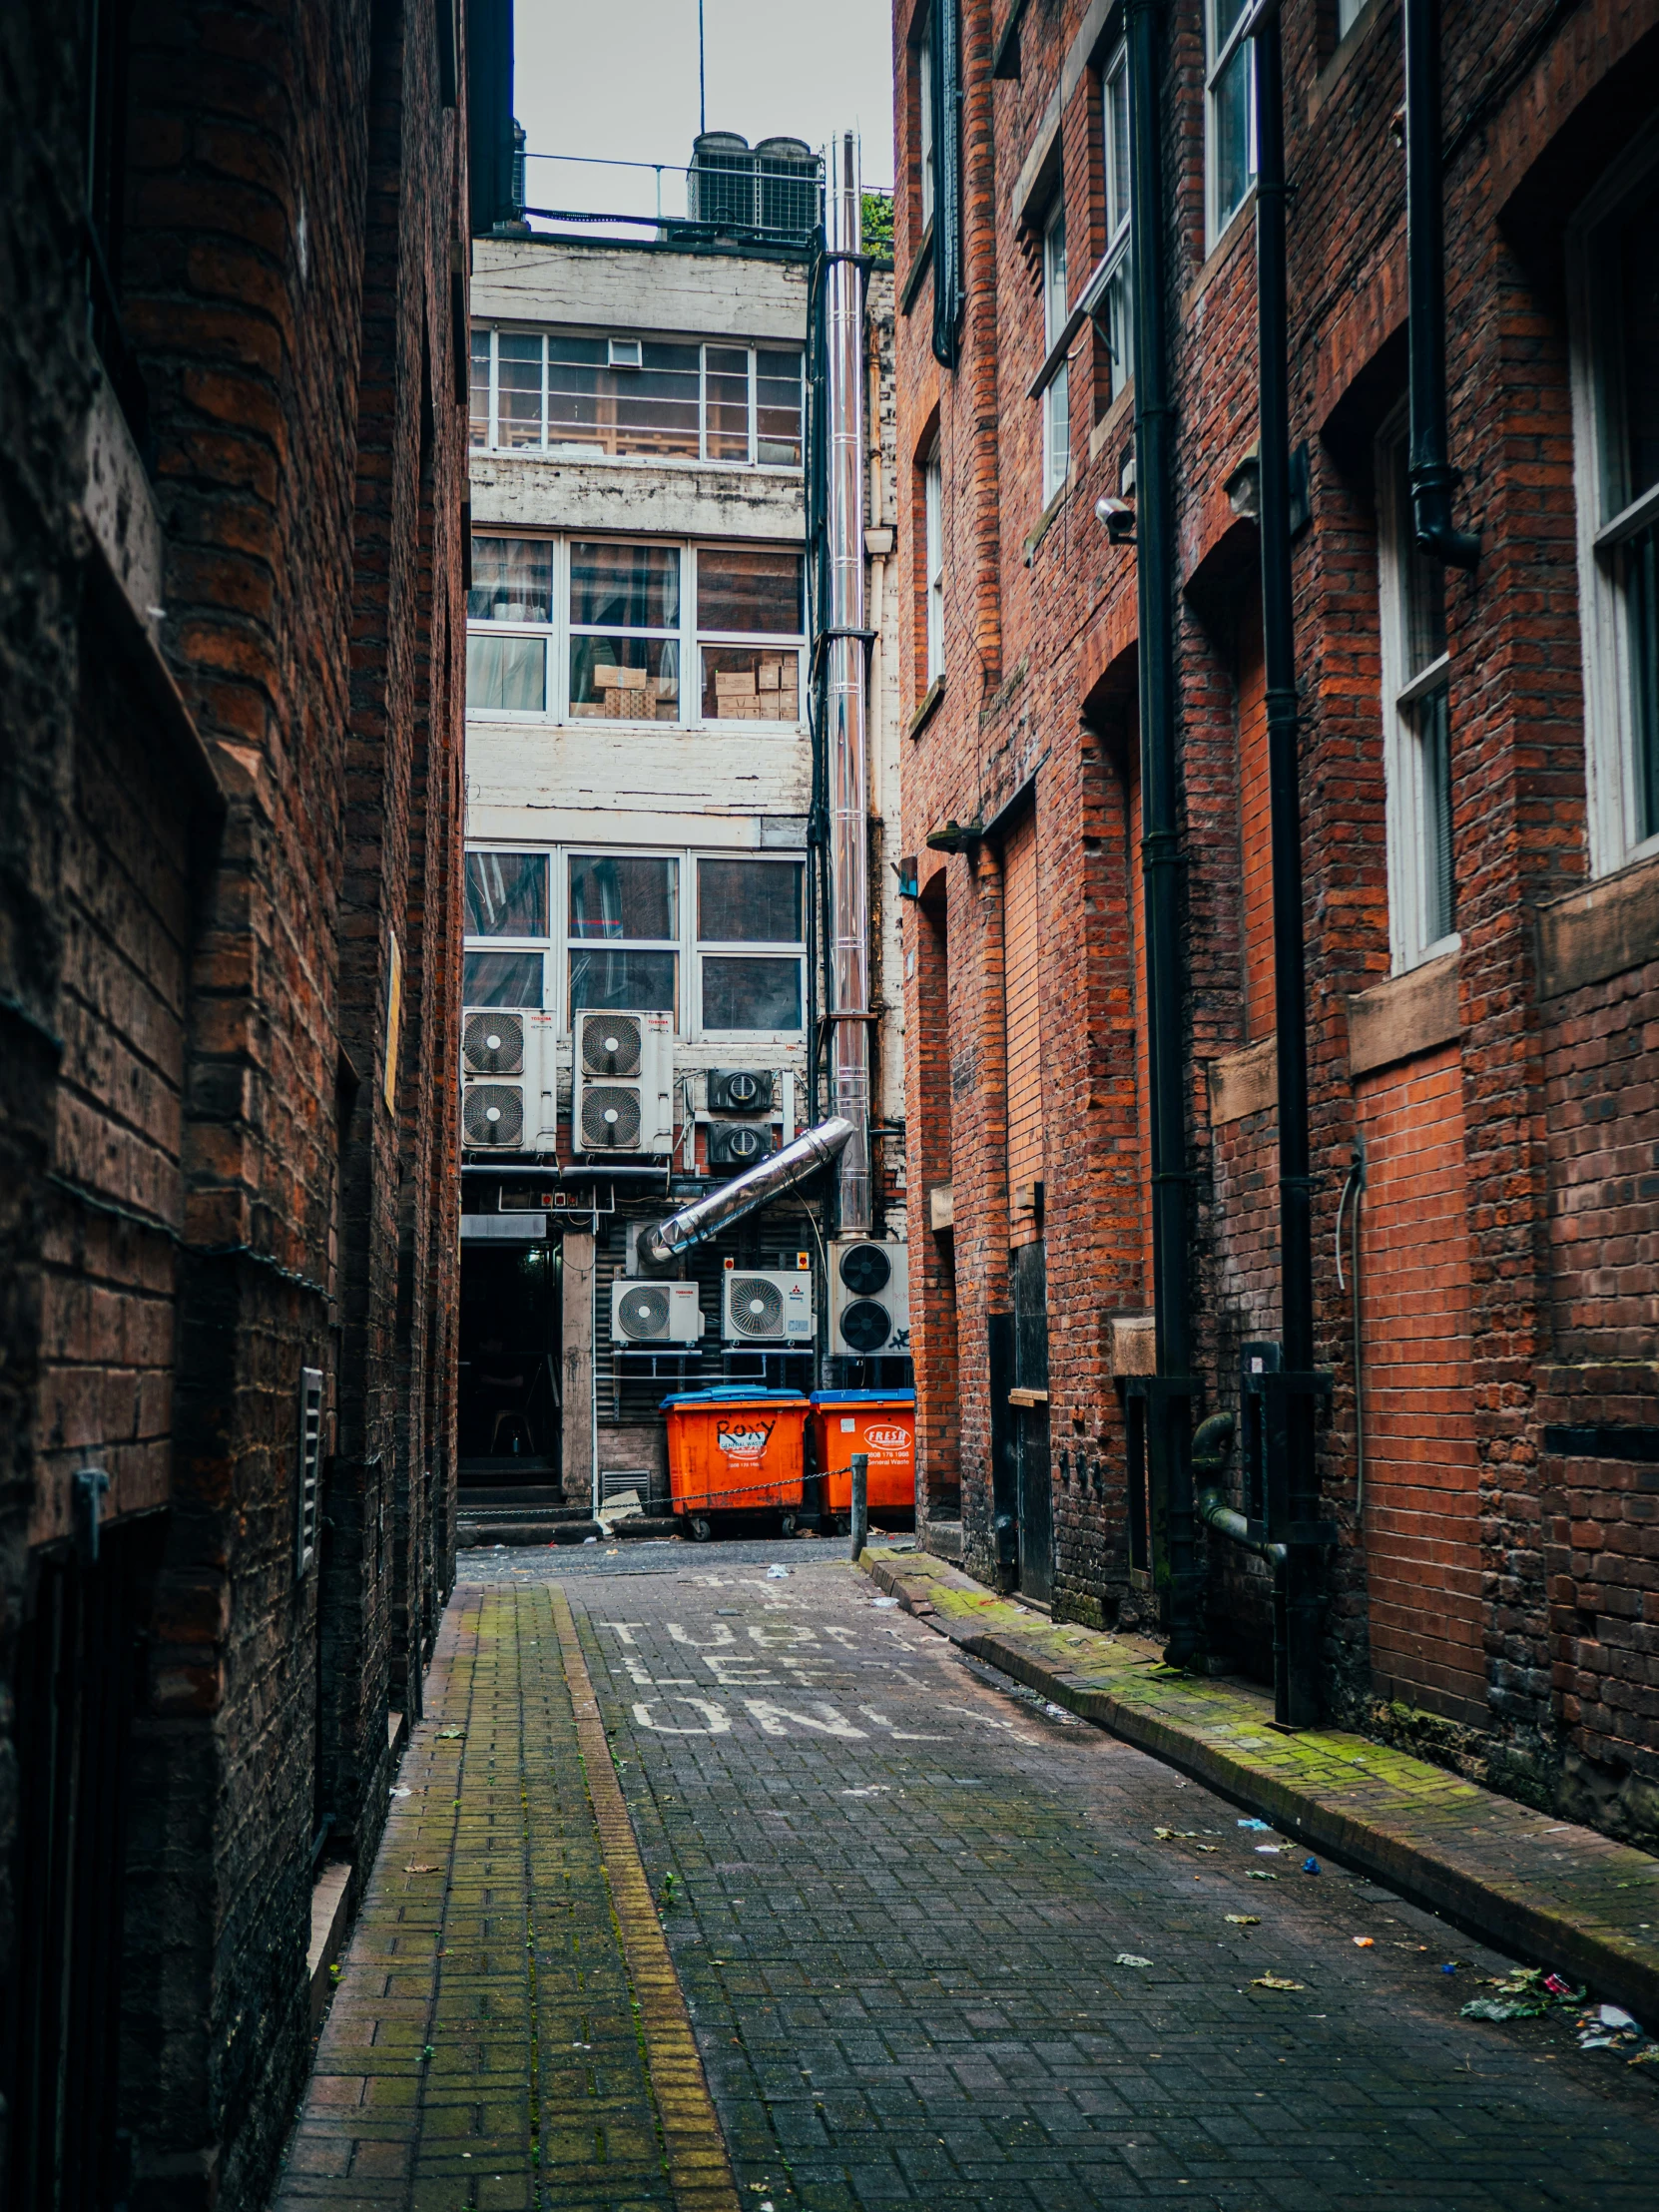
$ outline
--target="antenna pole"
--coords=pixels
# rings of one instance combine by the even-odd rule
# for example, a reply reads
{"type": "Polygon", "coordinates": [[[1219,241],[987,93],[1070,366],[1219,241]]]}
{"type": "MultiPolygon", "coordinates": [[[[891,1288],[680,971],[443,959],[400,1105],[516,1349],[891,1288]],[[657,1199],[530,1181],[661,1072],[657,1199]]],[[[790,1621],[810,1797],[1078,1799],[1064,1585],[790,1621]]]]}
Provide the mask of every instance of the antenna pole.
{"type": "Polygon", "coordinates": [[[705,29],[705,0],[698,0],[700,113],[700,136],[707,133],[706,98],[705,29]]]}

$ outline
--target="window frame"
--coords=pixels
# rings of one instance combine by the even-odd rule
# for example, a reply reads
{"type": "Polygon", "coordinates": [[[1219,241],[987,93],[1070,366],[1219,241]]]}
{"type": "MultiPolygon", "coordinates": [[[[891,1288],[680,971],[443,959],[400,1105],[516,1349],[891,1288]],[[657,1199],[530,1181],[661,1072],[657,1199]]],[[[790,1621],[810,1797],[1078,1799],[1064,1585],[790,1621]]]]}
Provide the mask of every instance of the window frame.
{"type": "MultiPolygon", "coordinates": [[[[467,704],[467,721],[584,731],[656,732],[693,731],[717,737],[737,733],[798,738],[805,732],[807,630],[769,633],[704,630],[697,620],[698,557],[705,552],[752,551],[785,554],[804,565],[805,551],[799,544],[769,540],[693,538],[586,530],[557,533],[518,525],[474,522],[473,540],[502,537],[552,545],[552,619],[547,625],[467,618],[468,645],[474,636],[539,636],[545,643],[544,707],[539,711],[467,704]],[[574,543],[662,547],[679,554],[679,621],[673,629],[632,630],[616,625],[572,624],[570,548],[574,543]],[[571,707],[572,639],[579,636],[613,636],[677,640],[679,661],[678,713],[672,717],[616,717],[576,714],[571,707]],[[795,718],[709,717],[702,714],[704,647],[750,649],[796,663],[795,718]]],[[[802,568],[801,617],[805,621],[805,572],[802,568]]]]}
{"type": "Polygon", "coordinates": [[[1448,647],[1418,670],[1410,669],[1407,549],[1414,529],[1408,494],[1402,493],[1400,460],[1408,453],[1408,407],[1403,401],[1385,417],[1376,441],[1382,709],[1383,722],[1386,861],[1391,974],[1399,975],[1459,949],[1461,938],[1455,923],[1456,858],[1450,759],[1449,688],[1452,657],[1448,647]],[[1446,700],[1446,787],[1443,830],[1452,895],[1450,929],[1430,937],[1431,799],[1418,711],[1440,696],[1446,700]]]}
{"type": "Polygon", "coordinates": [[[1659,820],[1642,834],[1631,619],[1626,587],[1619,574],[1627,544],[1659,523],[1659,483],[1632,499],[1622,475],[1625,423],[1618,374],[1621,332],[1609,316],[1599,234],[1616,222],[1625,206],[1651,187],[1659,170],[1659,130],[1650,130],[1609,169],[1566,229],[1565,256],[1569,289],[1569,350],[1574,440],[1574,477],[1585,732],[1589,873],[1595,879],[1659,853],[1659,820]]]}
{"type": "Polygon", "coordinates": [[[918,235],[925,235],[933,223],[937,200],[937,174],[933,108],[934,96],[933,45],[935,31],[933,7],[928,5],[916,49],[916,67],[918,118],[917,182],[919,222],[918,235]]]}
{"type": "Polygon", "coordinates": [[[1205,68],[1205,169],[1206,253],[1213,252],[1223,236],[1250,203],[1259,173],[1256,121],[1254,41],[1245,34],[1253,16],[1249,0],[1242,0],[1238,16],[1218,48],[1216,29],[1218,0],[1204,0],[1205,68]],[[1223,215],[1218,200],[1217,128],[1218,86],[1241,48],[1247,45],[1251,48],[1246,65],[1247,77],[1246,107],[1247,125],[1246,185],[1236,205],[1223,215]]]}
{"type": "Polygon", "coordinates": [[[463,898],[462,1005],[470,1011],[481,1003],[468,997],[465,991],[465,963],[468,956],[495,951],[539,955],[542,962],[542,992],[538,1004],[521,1008],[505,1007],[502,1011],[545,1011],[548,1001],[548,974],[556,939],[553,923],[560,886],[554,856],[549,847],[529,841],[507,839],[467,840],[463,853],[463,898]],[[545,934],[481,934],[465,929],[465,883],[468,861],[474,852],[539,858],[544,862],[548,928],[545,934]]]}
{"type": "Polygon", "coordinates": [[[1126,186],[1123,207],[1114,213],[1118,168],[1115,142],[1118,123],[1113,98],[1113,85],[1121,77],[1127,94],[1127,44],[1124,40],[1107,59],[1100,72],[1102,119],[1103,207],[1107,236],[1099,276],[1089,287],[1097,292],[1099,303],[1093,310],[1098,327],[1104,312],[1104,338],[1110,362],[1109,381],[1110,401],[1115,401],[1133,378],[1133,279],[1132,247],[1133,172],[1131,150],[1133,124],[1126,97],[1122,122],[1124,139],[1122,170],[1126,186]]]}
{"type": "Polygon", "coordinates": [[[923,464],[924,651],[925,691],[944,675],[943,594],[944,576],[941,438],[936,434],[923,464]]]}
{"type": "Polygon", "coordinates": [[[620,336],[630,343],[642,342],[642,334],[572,326],[476,320],[470,325],[469,345],[482,334],[489,338],[487,415],[482,440],[476,438],[477,417],[471,410],[471,384],[469,379],[468,451],[475,454],[567,464],[637,467],[742,469],[785,476],[803,476],[806,456],[806,351],[785,340],[763,342],[742,337],[667,336],[664,341],[698,346],[698,451],[694,454],[608,454],[596,444],[549,444],[549,335],[612,345],[620,336]],[[792,352],[799,362],[801,405],[799,441],[803,458],[793,463],[760,460],[760,355],[792,352]],[[534,337],[540,341],[541,379],[540,436],[537,444],[503,444],[500,439],[500,337],[534,337]],[[711,454],[708,352],[712,350],[747,353],[748,458],[740,460],[711,454]]]}
{"type": "MultiPolygon", "coordinates": [[[[1063,338],[1069,317],[1065,196],[1063,182],[1057,185],[1043,218],[1041,234],[1044,355],[1049,355],[1063,338]],[[1059,238],[1057,266],[1055,244],[1056,233],[1059,238]]],[[[1049,376],[1038,400],[1042,409],[1042,505],[1044,509],[1064,491],[1071,475],[1071,425],[1069,401],[1069,360],[1061,360],[1049,376]]]]}
{"type": "MultiPolygon", "coordinates": [[[[572,952],[597,949],[667,951],[675,957],[674,1025],[677,1045],[689,1049],[705,1044],[797,1048],[806,1040],[807,984],[806,902],[809,894],[805,849],[766,850],[698,845],[607,845],[588,840],[558,846],[520,839],[469,837],[464,852],[539,856],[547,867],[549,935],[539,938],[464,935],[462,956],[495,950],[541,954],[543,985],[540,1005],[502,1010],[547,1013],[560,1040],[571,1038],[574,1016],[570,975],[572,952]],[[676,935],[671,939],[575,937],[570,927],[570,864],[575,857],[673,861],[677,868],[675,907],[676,935]],[[798,870],[802,935],[795,940],[738,940],[702,937],[699,926],[698,897],[701,865],[705,860],[794,867],[798,870]],[[795,959],[801,1020],[794,1029],[723,1029],[704,1023],[704,960],[721,956],[795,959]]],[[[470,1012],[476,1003],[465,997],[464,1006],[470,1012]]]]}

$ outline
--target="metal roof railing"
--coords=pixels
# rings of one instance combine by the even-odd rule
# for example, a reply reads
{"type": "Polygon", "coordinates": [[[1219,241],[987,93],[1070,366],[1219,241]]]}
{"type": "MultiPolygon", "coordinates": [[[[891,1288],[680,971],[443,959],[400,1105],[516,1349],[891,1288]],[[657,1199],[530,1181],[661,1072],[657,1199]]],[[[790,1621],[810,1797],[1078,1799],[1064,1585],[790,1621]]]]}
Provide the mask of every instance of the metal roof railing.
{"type": "Polygon", "coordinates": [[[821,227],[823,207],[823,161],[800,141],[765,141],[753,149],[735,135],[711,133],[700,139],[690,167],[527,152],[522,159],[531,165],[522,214],[537,230],[628,237],[646,231],[665,243],[689,244],[726,239],[745,244],[806,247],[821,227]],[[605,172],[604,178],[578,173],[605,172]]]}

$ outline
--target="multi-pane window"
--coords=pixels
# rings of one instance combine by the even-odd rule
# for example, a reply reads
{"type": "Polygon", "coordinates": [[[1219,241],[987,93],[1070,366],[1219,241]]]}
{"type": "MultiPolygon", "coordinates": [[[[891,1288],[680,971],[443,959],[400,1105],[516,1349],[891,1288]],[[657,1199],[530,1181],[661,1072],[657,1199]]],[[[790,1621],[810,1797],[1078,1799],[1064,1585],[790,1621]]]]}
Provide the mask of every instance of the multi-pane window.
{"type": "Polygon", "coordinates": [[[1659,848],[1659,137],[1651,136],[1592,198],[1570,237],[1568,263],[1574,281],[1574,380],[1579,552],[1589,769],[1591,865],[1603,873],[1659,848]]]}
{"type": "Polygon", "coordinates": [[[943,581],[942,474],[939,448],[936,441],[923,469],[925,571],[925,668],[927,685],[931,685],[944,672],[943,607],[943,581]]]}
{"type": "Polygon", "coordinates": [[[734,465],[798,468],[802,465],[803,355],[797,349],[477,327],[471,336],[471,443],[498,451],[621,459],[711,461],[734,465]]]}
{"type": "Polygon", "coordinates": [[[1213,246],[1245,201],[1255,181],[1257,165],[1254,106],[1254,44],[1244,34],[1249,13],[1245,0],[1205,0],[1207,24],[1206,159],[1208,241],[1213,246]]]}
{"type": "Polygon", "coordinates": [[[469,1007],[537,1008],[552,1011],[565,1034],[581,1009],[668,1011],[680,1033],[693,1039],[796,1034],[803,1028],[805,989],[805,865],[798,857],[619,851],[487,849],[467,853],[464,1003],[469,1007]]]}
{"type": "Polygon", "coordinates": [[[548,716],[555,720],[690,724],[749,722],[799,728],[804,643],[803,558],[798,552],[755,546],[523,537],[480,531],[473,538],[473,584],[468,596],[468,711],[479,716],[548,716]]]}
{"type": "Polygon", "coordinates": [[[1126,47],[1120,46],[1107,66],[1102,82],[1106,242],[1103,312],[1097,309],[1110,352],[1110,393],[1115,399],[1133,374],[1133,325],[1129,86],[1126,47]]]}
{"type": "Polygon", "coordinates": [[[568,1011],[591,1008],[679,1012],[680,862],[676,857],[591,853],[568,854],[568,1011]]]}
{"type": "Polygon", "coordinates": [[[930,13],[919,43],[917,62],[918,172],[921,227],[924,232],[934,217],[936,177],[933,113],[934,96],[933,26],[930,13]]]}
{"type": "Polygon", "coordinates": [[[1400,972],[1455,946],[1448,704],[1449,690],[1444,566],[1417,548],[1412,520],[1406,422],[1397,413],[1385,428],[1378,448],[1378,466],[1390,935],[1393,968],[1400,972]]]}
{"type": "Polygon", "coordinates": [[[546,952],[549,945],[548,855],[544,852],[487,850],[468,852],[465,862],[464,923],[467,948],[463,956],[463,1004],[480,1007],[540,1007],[544,1004],[546,952]]]}
{"type": "MultiPolygon", "coordinates": [[[[1044,350],[1048,353],[1061,339],[1068,317],[1066,235],[1063,193],[1056,193],[1043,232],[1044,350]]],[[[1045,505],[1065,484],[1069,469],[1069,374],[1064,361],[1054,371],[1040,396],[1043,409],[1043,495],[1045,505]]]]}

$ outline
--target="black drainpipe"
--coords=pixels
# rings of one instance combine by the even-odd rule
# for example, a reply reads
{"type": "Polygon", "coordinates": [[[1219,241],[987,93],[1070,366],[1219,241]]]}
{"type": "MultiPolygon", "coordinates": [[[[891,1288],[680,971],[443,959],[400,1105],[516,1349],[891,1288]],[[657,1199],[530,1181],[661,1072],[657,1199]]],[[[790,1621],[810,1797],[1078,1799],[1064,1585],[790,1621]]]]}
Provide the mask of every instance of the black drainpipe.
{"type": "Polygon", "coordinates": [[[1409,335],[1409,476],[1416,544],[1424,553],[1465,570],[1477,565],[1479,537],[1452,527],[1451,496],[1461,474],[1449,464],[1445,388],[1445,325],[1439,0],[1403,0],[1409,335]]]}
{"type": "Polygon", "coordinates": [[[1258,157],[1257,206],[1260,509],[1265,682],[1269,753],[1280,1203],[1282,1371],[1275,1379],[1267,1410],[1271,1534],[1287,1548],[1275,1582],[1285,1660],[1276,1680],[1276,1719],[1303,1728],[1319,1720],[1320,1563],[1316,1535],[1318,1500],[1313,1396],[1329,1380],[1315,1375],[1306,991],[1297,698],[1292,587],[1285,150],[1281,27],[1276,5],[1257,18],[1255,44],[1258,157]]]}
{"type": "Polygon", "coordinates": [[[1183,1666],[1196,1654],[1198,1631],[1191,1451],[1192,1352],[1188,1276],[1186,1107],[1183,1041],[1186,989],[1181,942],[1175,705],[1175,555],[1172,452],[1174,407],[1169,384],[1159,86],[1161,0],[1128,0],[1126,13],[1130,78],[1135,358],[1136,519],[1138,586],[1142,856],[1146,926],[1147,1003],[1156,1370],[1148,1404],[1147,1437],[1154,1508],[1162,1507],[1169,1585],[1167,1664],[1183,1666]]]}

